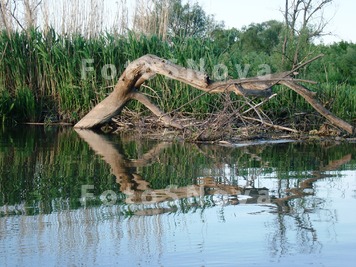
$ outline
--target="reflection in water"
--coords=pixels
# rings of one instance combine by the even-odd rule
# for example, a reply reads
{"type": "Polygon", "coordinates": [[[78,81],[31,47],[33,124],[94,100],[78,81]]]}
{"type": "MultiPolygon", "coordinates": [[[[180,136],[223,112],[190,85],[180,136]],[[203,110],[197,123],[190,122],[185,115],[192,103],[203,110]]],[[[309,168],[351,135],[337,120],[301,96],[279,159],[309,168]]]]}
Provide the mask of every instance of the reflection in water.
{"type": "MultiPolygon", "coordinates": [[[[195,198],[204,199],[203,206],[210,198],[207,196],[218,196],[227,202],[223,204],[231,204],[235,205],[239,203],[238,195],[244,195],[250,197],[243,200],[244,203],[266,203],[269,201],[267,188],[255,188],[253,182],[256,177],[247,182],[248,188],[232,184],[227,178],[219,181],[213,177],[196,177],[196,184],[192,184],[188,186],[180,187],[169,185],[163,189],[152,189],[147,181],[140,175],[136,173],[137,168],[151,164],[165,148],[169,147],[172,143],[160,143],[146,153],[141,158],[134,160],[129,160],[123,156],[121,150],[103,136],[87,130],[76,130],[80,137],[87,142],[92,149],[98,154],[109,164],[118,184],[120,184],[120,191],[126,195],[126,203],[133,203],[154,204],[172,200],[179,202],[179,200],[192,198],[194,206],[200,204],[195,198]]],[[[137,215],[153,215],[175,210],[170,203],[170,208],[162,208],[164,207],[146,209],[134,212],[137,215]]]]}
{"type": "MultiPolygon", "coordinates": [[[[278,189],[279,197],[274,196],[270,200],[267,188],[255,188],[255,182],[263,172],[263,168],[253,168],[253,173],[247,177],[242,175],[246,183],[244,187],[229,184],[217,183],[213,177],[197,178],[198,184],[187,187],[159,189],[154,190],[150,189],[149,184],[139,175],[133,172],[138,166],[149,164],[164,149],[168,147],[170,143],[160,143],[148,152],[139,160],[128,160],[123,157],[119,150],[115,149],[114,145],[103,137],[89,131],[79,130],[78,134],[109,164],[120,185],[121,191],[127,195],[126,203],[144,203],[148,204],[191,197],[203,197],[207,195],[227,195],[229,201],[224,204],[238,204],[238,196],[244,194],[250,197],[242,199],[242,203],[256,203],[263,204],[272,203],[276,204],[278,213],[272,227],[276,229],[268,238],[273,258],[288,254],[291,250],[295,250],[294,243],[301,254],[319,253],[323,246],[318,240],[317,231],[313,225],[310,215],[321,203],[317,203],[321,199],[306,200],[305,197],[315,195],[313,183],[328,176],[325,172],[336,170],[351,161],[352,154],[348,154],[337,160],[330,161],[326,166],[311,172],[312,178],[297,180],[295,186],[291,187],[289,181],[286,188],[282,194],[281,182],[278,189]],[[296,237],[291,237],[290,233],[293,229],[297,225],[296,237]],[[144,194],[149,190],[150,199],[144,194]],[[286,216],[282,214],[287,213],[291,216],[286,216]],[[291,238],[295,239],[291,243],[291,238]]],[[[172,208],[148,208],[134,212],[138,215],[152,215],[172,211],[172,208]]],[[[252,160],[264,161],[259,155],[249,153],[252,160]]],[[[148,227],[143,224],[136,228],[146,232],[148,227]]],[[[161,221],[159,219],[154,229],[161,229],[161,221]]],[[[225,222],[223,209],[220,218],[225,222]]],[[[156,232],[155,237],[160,238],[160,234],[156,232]]],[[[265,168],[269,163],[262,163],[265,168]]],[[[135,249],[145,250],[141,247],[135,249]]]]}
{"type": "MultiPolygon", "coordinates": [[[[87,130],[76,130],[80,137],[87,142],[92,149],[98,154],[109,164],[118,184],[120,184],[120,191],[126,194],[126,203],[139,203],[150,204],[157,203],[169,200],[175,200],[192,197],[203,197],[207,195],[228,195],[228,204],[238,204],[238,195],[244,195],[249,197],[243,199],[242,203],[257,203],[261,204],[270,202],[268,192],[269,188],[255,188],[255,181],[263,172],[264,168],[253,168],[254,173],[247,177],[242,175],[246,183],[245,187],[232,184],[226,179],[222,183],[211,177],[197,177],[197,184],[184,187],[173,187],[169,185],[164,189],[151,189],[148,182],[140,175],[135,172],[137,168],[151,164],[154,159],[158,157],[161,151],[173,144],[164,142],[160,143],[143,155],[140,159],[134,160],[130,160],[126,159],[115,145],[103,136],[87,130]]],[[[314,195],[313,183],[328,176],[324,172],[336,170],[351,161],[351,154],[347,154],[340,159],[331,161],[324,167],[320,167],[320,170],[316,170],[312,171],[313,178],[298,180],[295,187],[286,186],[285,193],[281,193],[281,184],[279,184],[278,192],[280,192],[278,197],[273,197],[271,202],[276,204],[279,212],[290,212],[291,207],[289,202],[294,199],[301,198],[307,196],[314,195]]],[[[161,213],[159,212],[169,211],[162,208],[155,210],[150,209],[151,215],[161,213]]],[[[249,153],[252,159],[262,161],[261,157],[255,154],[249,153]]],[[[141,212],[140,215],[145,215],[145,212],[141,212]]],[[[263,167],[269,164],[265,163],[263,167]]]]}
{"type": "Polygon", "coordinates": [[[316,198],[306,198],[315,195],[314,183],[329,176],[325,172],[336,170],[351,161],[352,155],[348,154],[339,159],[329,162],[326,166],[311,172],[313,178],[304,179],[298,182],[297,186],[292,188],[285,189],[285,196],[274,199],[272,202],[276,204],[278,208],[278,213],[287,213],[289,216],[278,214],[273,224],[272,228],[276,229],[273,235],[269,237],[269,243],[271,246],[271,255],[280,257],[284,255],[288,254],[297,249],[300,254],[310,254],[321,253],[322,245],[318,238],[317,228],[315,228],[311,214],[316,212],[320,218],[329,222],[331,228],[338,221],[333,211],[328,209],[326,205],[327,200],[316,198]],[[289,232],[295,232],[295,237],[291,236],[289,232]],[[292,246],[297,242],[298,246],[292,246]],[[298,200],[293,202],[291,200],[298,200]]]}
{"type": "Polygon", "coordinates": [[[273,203],[277,204],[279,211],[284,212],[290,212],[291,207],[289,202],[293,199],[300,198],[307,196],[314,195],[315,193],[313,188],[313,184],[320,179],[326,178],[328,176],[323,172],[337,170],[337,169],[351,161],[352,154],[348,154],[341,158],[342,159],[331,161],[326,167],[322,167],[318,170],[312,171],[313,178],[304,179],[298,183],[297,187],[289,188],[285,189],[286,196],[274,199],[273,203]]]}
{"type": "Polygon", "coordinates": [[[242,265],[284,266],[291,263],[322,265],[335,265],[335,256],[343,252],[344,266],[356,259],[352,251],[355,246],[356,232],[353,227],[356,221],[350,214],[355,203],[355,145],[311,144],[290,143],[286,144],[237,147],[169,143],[137,142],[111,136],[105,136],[86,131],[75,132],[70,129],[37,128],[10,134],[1,133],[0,163],[0,266],[38,266],[42,265],[75,266],[116,266],[121,265],[168,266],[185,264],[191,266],[216,265],[235,266],[238,261],[242,265]],[[338,248],[342,244],[342,251],[338,248]]]}

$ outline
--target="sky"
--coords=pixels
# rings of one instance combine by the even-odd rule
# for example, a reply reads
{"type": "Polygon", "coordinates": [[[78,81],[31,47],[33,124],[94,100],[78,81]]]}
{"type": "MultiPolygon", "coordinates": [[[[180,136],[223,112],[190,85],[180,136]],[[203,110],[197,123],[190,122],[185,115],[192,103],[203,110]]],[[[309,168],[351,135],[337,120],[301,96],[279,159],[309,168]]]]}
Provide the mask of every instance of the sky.
{"type": "MultiPolygon", "coordinates": [[[[197,2],[203,7],[204,11],[208,14],[214,15],[217,21],[224,21],[226,28],[230,28],[234,27],[239,29],[252,23],[259,23],[274,19],[283,22],[284,18],[281,10],[284,8],[285,0],[183,0],[183,2],[188,1],[192,3],[197,2]]],[[[324,9],[324,17],[328,20],[330,20],[324,31],[332,35],[325,36],[321,39],[315,41],[318,43],[322,42],[326,44],[330,44],[334,42],[345,41],[356,43],[356,32],[355,28],[356,16],[356,0],[333,0],[331,4],[324,9]]],[[[122,1],[126,1],[130,9],[132,10],[136,0],[106,0],[104,1],[115,9],[115,3],[122,1]]],[[[322,0],[312,0],[318,2],[322,0]]]]}
{"type": "MultiPolygon", "coordinates": [[[[219,21],[224,21],[227,28],[235,27],[235,28],[239,29],[252,23],[259,23],[273,19],[283,21],[283,15],[281,11],[285,4],[285,0],[197,0],[201,7],[202,6],[206,13],[215,15],[215,19],[219,21]]],[[[329,32],[333,35],[323,37],[322,42],[326,44],[337,42],[342,40],[350,42],[356,43],[356,32],[355,28],[356,16],[356,0],[334,0],[332,4],[325,8],[324,18],[331,20],[325,30],[325,32],[329,32]]]]}

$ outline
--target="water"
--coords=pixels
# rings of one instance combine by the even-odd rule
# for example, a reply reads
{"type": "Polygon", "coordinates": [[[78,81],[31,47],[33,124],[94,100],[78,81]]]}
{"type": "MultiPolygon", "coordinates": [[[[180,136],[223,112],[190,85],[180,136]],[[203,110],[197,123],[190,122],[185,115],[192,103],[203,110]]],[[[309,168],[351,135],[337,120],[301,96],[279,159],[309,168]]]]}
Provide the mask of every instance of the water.
{"type": "Polygon", "coordinates": [[[102,136],[89,131],[76,132],[70,128],[20,127],[1,131],[0,160],[0,266],[309,266],[356,266],[356,177],[355,144],[282,142],[272,144],[265,142],[251,146],[220,146],[177,143],[162,143],[145,140],[138,141],[129,136],[102,136]]]}

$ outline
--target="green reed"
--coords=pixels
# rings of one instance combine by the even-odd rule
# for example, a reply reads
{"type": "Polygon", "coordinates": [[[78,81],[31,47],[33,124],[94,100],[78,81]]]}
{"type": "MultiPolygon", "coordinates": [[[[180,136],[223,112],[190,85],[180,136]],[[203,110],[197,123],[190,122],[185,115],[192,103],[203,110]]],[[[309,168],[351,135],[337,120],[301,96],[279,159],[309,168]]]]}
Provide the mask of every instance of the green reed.
{"type": "MultiPolygon", "coordinates": [[[[76,122],[92,108],[109,94],[128,63],[146,54],[153,54],[170,60],[177,64],[207,72],[213,78],[240,78],[242,71],[246,71],[247,76],[257,76],[262,64],[269,64],[273,73],[277,70],[275,58],[259,52],[244,53],[233,47],[223,48],[212,40],[195,38],[172,38],[166,42],[155,36],[148,36],[129,33],[125,36],[104,33],[99,37],[87,39],[80,35],[61,36],[52,29],[46,33],[34,29],[27,32],[13,32],[10,36],[5,32],[0,33],[0,120],[33,121],[59,121],[76,122]],[[228,67],[228,77],[219,76],[215,69],[219,63],[228,67]],[[107,64],[113,64],[108,68],[104,69],[107,64]],[[83,72],[83,67],[88,70],[83,72]]],[[[158,76],[141,89],[152,96],[152,100],[166,112],[176,111],[197,114],[205,114],[217,111],[224,103],[224,97],[206,94],[201,96],[202,92],[182,83],[158,76]]],[[[334,85],[330,82],[314,88],[335,114],[346,120],[355,120],[356,90],[348,85],[334,85]]],[[[304,100],[288,89],[277,87],[278,96],[263,106],[264,110],[270,114],[273,120],[286,113],[286,118],[291,118],[295,112],[313,112],[304,100]]],[[[136,112],[146,109],[133,100],[128,107],[136,112]]]]}

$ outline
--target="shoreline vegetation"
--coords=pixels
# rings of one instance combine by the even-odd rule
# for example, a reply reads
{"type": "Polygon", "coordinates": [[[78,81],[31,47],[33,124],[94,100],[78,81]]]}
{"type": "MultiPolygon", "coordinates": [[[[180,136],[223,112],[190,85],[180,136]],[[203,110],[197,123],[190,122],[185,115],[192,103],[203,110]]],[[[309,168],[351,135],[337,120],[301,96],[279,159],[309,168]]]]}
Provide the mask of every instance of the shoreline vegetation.
{"type": "MultiPolygon", "coordinates": [[[[42,1],[24,0],[29,3],[27,20],[18,18],[21,27],[17,26],[16,14],[10,14],[14,7],[1,5],[0,34],[0,118],[3,125],[17,123],[42,123],[46,125],[57,123],[75,124],[90,110],[111,93],[120,76],[130,62],[146,54],[153,54],[182,66],[205,72],[217,80],[238,79],[291,70],[296,64],[300,64],[319,54],[325,54],[322,58],[311,63],[298,71],[296,78],[319,82],[307,87],[317,94],[318,101],[336,116],[355,126],[356,122],[356,43],[341,42],[327,45],[314,43],[323,33],[316,34],[312,25],[306,25],[298,29],[290,27],[290,23],[275,21],[254,24],[238,29],[225,29],[222,22],[217,22],[197,4],[183,4],[181,0],[169,1],[150,1],[155,12],[151,12],[138,1],[133,19],[137,23],[129,29],[127,14],[122,2],[120,18],[127,18],[118,28],[105,31],[97,26],[90,30],[90,24],[98,14],[88,15],[88,21],[76,22],[87,31],[78,31],[74,26],[66,31],[61,31],[47,23],[47,27],[39,27],[35,19],[36,10],[44,10],[42,1]],[[166,14],[167,21],[160,21],[160,14],[166,14]]],[[[189,85],[160,76],[142,84],[140,91],[149,97],[160,109],[189,127],[192,134],[187,138],[186,131],[176,132],[162,126],[141,103],[132,101],[124,109],[121,114],[101,129],[104,133],[137,129],[147,133],[157,131],[164,133],[174,132],[181,138],[203,141],[226,139],[262,137],[269,132],[285,134],[303,135],[309,133],[313,135],[347,137],[351,136],[331,125],[300,96],[281,85],[273,86],[273,94],[278,94],[256,108],[260,101],[252,97],[243,97],[225,93],[217,95],[206,94],[190,89],[189,85]],[[281,126],[295,131],[286,131],[273,126],[281,126]],[[261,119],[266,123],[261,125],[261,119]]],[[[102,1],[91,1],[99,6],[102,1]]]]}

